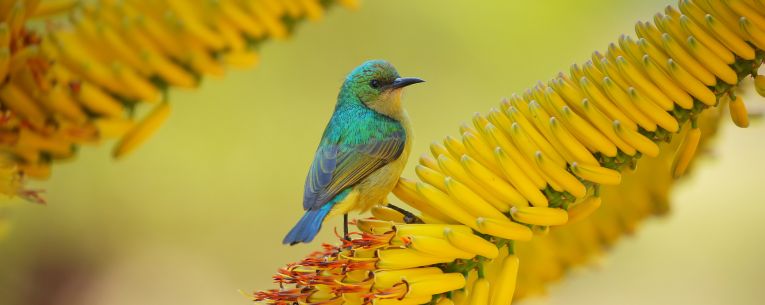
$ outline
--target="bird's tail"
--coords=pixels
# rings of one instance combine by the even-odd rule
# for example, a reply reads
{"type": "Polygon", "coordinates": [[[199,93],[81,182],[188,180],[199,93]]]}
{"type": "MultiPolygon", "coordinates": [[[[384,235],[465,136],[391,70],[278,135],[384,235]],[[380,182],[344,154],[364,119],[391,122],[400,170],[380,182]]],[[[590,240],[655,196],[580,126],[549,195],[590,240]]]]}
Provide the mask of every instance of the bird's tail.
{"type": "Polygon", "coordinates": [[[318,233],[325,218],[331,209],[332,205],[327,204],[318,209],[308,209],[298,222],[285,237],[283,240],[283,244],[287,244],[294,245],[301,242],[306,243],[311,242],[318,233]]]}

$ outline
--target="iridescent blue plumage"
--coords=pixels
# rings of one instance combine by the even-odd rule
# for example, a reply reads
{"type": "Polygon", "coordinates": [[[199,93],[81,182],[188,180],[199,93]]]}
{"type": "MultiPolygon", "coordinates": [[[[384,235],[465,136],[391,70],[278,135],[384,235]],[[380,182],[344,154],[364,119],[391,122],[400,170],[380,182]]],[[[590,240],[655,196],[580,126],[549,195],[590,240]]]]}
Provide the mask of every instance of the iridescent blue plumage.
{"type": "Polygon", "coordinates": [[[335,110],[325,130],[306,179],[304,189],[303,207],[306,213],[283,241],[286,245],[311,241],[319,231],[322,222],[334,205],[343,200],[353,187],[384,166],[401,158],[407,142],[407,135],[404,127],[399,120],[384,113],[394,90],[397,94],[404,86],[422,81],[414,78],[400,78],[394,67],[386,61],[367,61],[352,71],[346,79],[339,94],[335,110]]]}

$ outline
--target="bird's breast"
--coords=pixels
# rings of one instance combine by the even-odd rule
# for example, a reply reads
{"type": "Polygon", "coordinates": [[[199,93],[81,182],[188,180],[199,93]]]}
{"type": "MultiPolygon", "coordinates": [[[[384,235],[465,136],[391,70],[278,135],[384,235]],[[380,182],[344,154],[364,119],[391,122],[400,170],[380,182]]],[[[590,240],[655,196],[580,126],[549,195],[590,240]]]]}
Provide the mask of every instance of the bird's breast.
{"type": "Polygon", "coordinates": [[[406,138],[405,145],[400,156],[396,160],[385,165],[370,175],[356,186],[359,191],[359,201],[354,209],[363,212],[369,210],[372,206],[382,203],[395,186],[405,167],[409,156],[412,140],[412,132],[407,113],[404,110],[399,120],[405,130],[406,138]]]}

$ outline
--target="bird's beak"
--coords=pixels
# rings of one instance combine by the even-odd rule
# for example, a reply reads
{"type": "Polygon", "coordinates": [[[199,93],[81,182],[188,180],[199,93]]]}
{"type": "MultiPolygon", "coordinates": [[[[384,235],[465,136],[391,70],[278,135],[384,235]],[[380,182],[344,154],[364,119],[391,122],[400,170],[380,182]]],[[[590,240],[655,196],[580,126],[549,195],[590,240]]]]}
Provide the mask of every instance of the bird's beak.
{"type": "Polygon", "coordinates": [[[414,84],[424,82],[422,79],[413,77],[406,78],[402,78],[400,77],[395,79],[393,83],[390,85],[390,89],[396,89],[405,87],[414,84]]]}

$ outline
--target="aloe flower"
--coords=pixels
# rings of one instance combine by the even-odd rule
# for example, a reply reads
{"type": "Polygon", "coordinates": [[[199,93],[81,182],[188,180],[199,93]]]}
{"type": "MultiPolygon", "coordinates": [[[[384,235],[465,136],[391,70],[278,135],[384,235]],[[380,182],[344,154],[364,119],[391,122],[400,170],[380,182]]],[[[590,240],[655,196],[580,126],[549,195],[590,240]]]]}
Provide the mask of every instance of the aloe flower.
{"type": "MultiPolygon", "coordinates": [[[[255,1],[224,0],[220,1],[187,1],[183,0],[133,1],[20,0],[3,2],[0,6],[0,139],[0,153],[14,165],[13,182],[0,186],[0,193],[11,195],[25,194],[19,182],[26,178],[44,179],[49,176],[52,162],[74,157],[78,145],[95,144],[106,139],[119,139],[112,152],[116,159],[128,154],[148,138],[170,114],[168,88],[196,88],[204,76],[222,77],[228,67],[245,68],[255,66],[259,60],[258,45],[270,39],[282,39],[288,37],[299,20],[319,20],[328,6],[334,2],[313,0],[255,1]],[[134,115],[136,108],[155,107],[146,117],[139,118],[134,115]]],[[[349,8],[357,5],[354,0],[336,1],[349,8]]]]}
{"type": "MultiPolygon", "coordinates": [[[[470,123],[459,127],[460,136],[431,143],[430,154],[422,155],[415,170],[419,180],[401,177],[393,193],[412,208],[411,212],[397,208],[377,207],[371,219],[361,219],[356,223],[363,232],[361,240],[376,240],[392,236],[384,251],[398,251],[406,267],[435,268],[446,274],[456,272],[465,276],[465,286],[446,293],[432,288],[430,297],[412,300],[402,287],[394,300],[380,299],[373,286],[362,293],[363,299],[347,300],[343,289],[326,289],[308,282],[281,282],[280,289],[255,294],[254,300],[272,304],[346,304],[401,304],[477,304],[508,305],[511,301],[543,290],[544,285],[561,277],[568,268],[586,261],[625,234],[633,232],[641,219],[668,211],[667,194],[674,179],[684,176],[701,146],[716,129],[723,106],[727,108],[733,122],[740,127],[748,126],[747,108],[734,91],[745,78],[754,77],[757,92],[765,92],[763,77],[756,74],[765,56],[765,5],[757,0],[682,0],[677,7],[669,6],[650,21],[636,23],[636,36],[623,35],[603,52],[593,52],[591,59],[519,94],[513,94],[485,114],[475,114],[470,123]],[[274,297],[285,291],[322,295],[312,299],[274,297]],[[471,237],[471,247],[454,239],[455,233],[471,237]],[[433,233],[428,225],[442,228],[433,233]]],[[[376,275],[399,269],[399,265],[380,264],[386,258],[381,250],[368,257],[377,262],[362,281],[374,282],[384,280],[376,275]]],[[[398,286],[413,285],[420,275],[402,274],[398,286]]],[[[340,245],[338,251],[358,251],[353,245],[340,245]]],[[[320,261],[330,257],[313,255],[311,259],[320,261]]],[[[442,287],[451,287],[445,279],[442,287]]]]}

